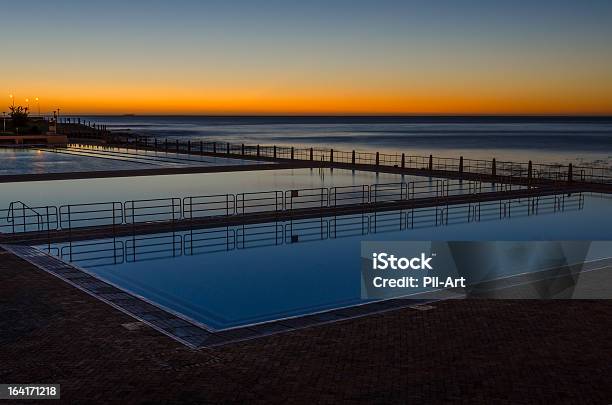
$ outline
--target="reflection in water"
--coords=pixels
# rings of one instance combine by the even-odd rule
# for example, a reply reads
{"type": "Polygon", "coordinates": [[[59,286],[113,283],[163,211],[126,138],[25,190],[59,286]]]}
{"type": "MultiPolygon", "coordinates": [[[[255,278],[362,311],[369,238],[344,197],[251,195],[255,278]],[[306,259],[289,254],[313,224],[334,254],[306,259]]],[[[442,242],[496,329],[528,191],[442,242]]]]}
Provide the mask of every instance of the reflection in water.
{"type": "MultiPolygon", "coordinates": [[[[361,304],[361,243],[368,241],[474,241],[501,240],[511,241],[548,240],[610,240],[612,236],[607,218],[612,216],[611,200],[599,195],[577,195],[553,196],[536,199],[505,200],[478,204],[340,216],[206,229],[195,228],[152,235],[133,235],[96,241],[75,241],[52,245],[51,252],[128,291],[215,329],[221,329],[361,304]]],[[[609,250],[596,253],[598,257],[609,256],[609,250]]]]}
{"type": "Polygon", "coordinates": [[[92,241],[74,241],[44,246],[44,250],[65,260],[88,267],[94,267],[188,255],[188,256],[262,247],[276,246],[409,230],[510,219],[516,219],[540,215],[583,211],[585,199],[582,193],[568,195],[559,195],[425,208],[337,216],[259,224],[249,224],[212,229],[192,229],[187,231],[148,235],[136,235],[92,241]]]}
{"type": "Polygon", "coordinates": [[[612,160],[612,123],[609,117],[422,117],[415,116],[407,117],[200,117],[196,116],[182,117],[128,117],[111,116],[91,118],[108,125],[113,130],[128,130],[132,133],[162,138],[226,142],[269,145],[291,145],[308,147],[315,146],[345,150],[352,149],[374,151],[453,157],[463,156],[467,158],[521,161],[527,158],[535,162],[587,164],[610,164],[612,160]]]}
{"type": "Polygon", "coordinates": [[[115,171],[147,169],[169,167],[204,166],[259,164],[257,161],[216,157],[193,155],[171,152],[126,149],[113,147],[86,145],[70,145],[66,148],[0,148],[0,175],[35,174],[100,171],[111,170],[115,171]]]}

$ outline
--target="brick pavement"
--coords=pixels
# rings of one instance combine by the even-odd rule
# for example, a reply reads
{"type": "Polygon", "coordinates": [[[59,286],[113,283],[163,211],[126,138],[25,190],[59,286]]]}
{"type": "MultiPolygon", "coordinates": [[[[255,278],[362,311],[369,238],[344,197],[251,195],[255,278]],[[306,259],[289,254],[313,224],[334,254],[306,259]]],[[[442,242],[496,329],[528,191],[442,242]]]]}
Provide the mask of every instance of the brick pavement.
{"type": "Polygon", "coordinates": [[[280,334],[211,349],[192,350],[144,325],[140,326],[130,317],[11,255],[0,252],[0,383],[61,383],[63,403],[356,403],[578,403],[611,404],[612,397],[612,301],[465,301],[436,303],[434,309],[426,311],[407,309],[280,334]]]}

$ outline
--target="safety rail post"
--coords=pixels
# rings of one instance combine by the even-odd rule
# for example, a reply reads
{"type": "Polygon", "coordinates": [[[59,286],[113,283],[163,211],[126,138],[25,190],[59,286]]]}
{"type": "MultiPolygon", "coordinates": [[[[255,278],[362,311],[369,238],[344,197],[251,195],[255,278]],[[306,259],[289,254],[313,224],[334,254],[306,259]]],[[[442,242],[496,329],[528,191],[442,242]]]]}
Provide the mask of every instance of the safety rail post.
{"type": "Polygon", "coordinates": [[[217,141],[213,142],[213,154],[216,154],[217,152],[216,142],[217,141]]]}
{"type": "Polygon", "coordinates": [[[573,167],[572,163],[569,163],[568,170],[567,179],[568,183],[571,183],[573,180],[573,167]]]}
{"type": "Polygon", "coordinates": [[[351,164],[354,165],[355,165],[355,150],[352,150],[351,164]]]}
{"type": "Polygon", "coordinates": [[[459,167],[459,173],[463,173],[463,172],[464,162],[463,164],[464,159],[463,156],[460,156],[459,167]]]}
{"type": "Polygon", "coordinates": [[[245,154],[245,145],[243,144],[241,144],[241,155],[244,156],[245,154]]]}
{"type": "Polygon", "coordinates": [[[260,145],[258,144],[257,143],[256,152],[257,157],[261,156],[260,155],[260,145]]]}
{"type": "Polygon", "coordinates": [[[277,148],[275,144],[273,147],[273,158],[276,159],[277,157],[277,148]]]}
{"type": "Polygon", "coordinates": [[[183,208],[182,206],[184,220],[185,219],[190,219],[188,220],[193,221],[193,196],[189,196],[188,198],[184,199],[183,200],[183,208]],[[187,210],[186,206],[187,202],[186,200],[190,201],[189,202],[189,218],[186,217],[187,210]]]}
{"type": "Polygon", "coordinates": [[[529,160],[528,165],[528,179],[531,180],[533,176],[532,173],[532,162],[533,161],[529,160]]]}
{"type": "Polygon", "coordinates": [[[495,177],[496,175],[496,160],[494,157],[492,160],[492,176],[495,177]]]}
{"type": "MultiPolygon", "coordinates": [[[[134,258],[135,261],[136,259],[136,240],[135,235],[136,237],[135,212],[134,202],[132,199],[131,204],[131,211],[132,217],[131,221],[132,233],[132,251],[134,258]]],[[[130,201],[125,201],[123,207],[124,215],[126,222],[127,220],[127,206],[130,201]]],[[[126,253],[127,255],[127,251],[126,249],[126,253]]]]}
{"type": "Polygon", "coordinates": [[[428,165],[429,171],[432,171],[433,169],[433,157],[430,153],[429,157],[429,161],[428,165]]]}
{"type": "Polygon", "coordinates": [[[226,152],[227,155],[230,155],[230,143],[228,142],[226,146],[227,147],[226,152]]]}
{"type": "Polygon", "coordinates": [[[113,219],[112,226],[113,236],[114,238],[116,234],[115,229],[115,210],[115,203],[113,202],[111,203],[112,207],[112,215],[113,219]]]}
{"type": "Polygon", "coordinates": [[[187,153],[190,154],[191,154],[191,140],[188,140],[187,145],[187,153]]]}
{"type": "Polygon", "coordinates": [[[72,239],[73,241],[72,235],[71,216],[71,210],[70,205],[67,206],[68,210],[68,221],[69,233],[69,237],[70,241],[69,242],[70,255],[70,259],[71,263],[73,261],[72,252],[72,239]]]}
{"type": "Polygon", "coordinates": [[[405,155],[403,152],[401,155],[401,168],[404,169],[405,167],[405,155]]]}
{"type": "Polygon", "coordinates": [[[199,143],[200,149],[200,155],[203,155],[203,142],[201,139],[199,143]]]}
{"type": "Polygon", "coordinates": [[[180,140],[176,139],[175,144],[176,149],[176,153],[179,153],[179,141],[180,140]]]}
{"type": "Polygon", "coordinates": [[[333,163],[334,161],[334,150],[332,149],[330,149],[330,163],[333,163]]]}
{"type": "Polygon", "coordinates": [[[157,138],[154,138],[154,148],[156,151],[158,147],[158,143],[157,138]]]}
{"type": "Polygon", "coordinates": [[[292,145],[291,150],[291,160],[294,160],[294,148],[292,145]]]}
{"type": "Polygon", "coordinates": [[[378,166],[379,166],[379,161],[380,161],[379,157],[379,153],[377,150],[376,154],[375,165],[378,166]]]}
{"type": "Polygon", "coordinates": [[[168,140],[166,137],[165,142],[165,152],[168,153],[168,140]]]}
{"type": "Polygon", "coordinates": [[[311,146],[310,151],[310,161],[313,161],[313,149],[311,146]]]}
{"type": "Polygon", "coordinates": [[[49,206],[47,206],[45,207],[46,211],[46,217],[47,231],[47,235],[48,251],[50,251],[51,245],[50,235],[49,216],[49,206]]]}
{"type": "Polygon", "coordinates": [[[22,218],[23,228],[23,232],[26,232],[26,223],[25,210],[25,206],[26,205],[22,204],[22,218]]]}
{"type": "MultiPolygon", "coordinates": [[[[174,230],[174,224],[176,220],[175,217],[175,199],[173,198],[172,197],[171,202],[172,218],[172,222],[173,228],[174,230]]],[[[181,208],[182,207],[179,207],[179,211],[181,208]]],[[[173,246],[174,248],[174,245],[173,246]]]]}

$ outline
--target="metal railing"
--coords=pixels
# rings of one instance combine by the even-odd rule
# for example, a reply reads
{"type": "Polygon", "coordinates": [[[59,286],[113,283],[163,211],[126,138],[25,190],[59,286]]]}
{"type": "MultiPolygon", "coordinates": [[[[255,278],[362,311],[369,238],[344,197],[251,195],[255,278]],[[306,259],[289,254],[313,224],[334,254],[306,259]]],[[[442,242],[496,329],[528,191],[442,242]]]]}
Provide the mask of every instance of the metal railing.
{"type": "Polygon", "coordinates": [[[75,204],[63,205],[59,207],[59,225],[60,229],[69,229],[94,226],[111,225],[115,225],[122,224],[124,220],[123,209],[123,204],[120,202],[105,202],[101,203],[97,203],[75,204]]]}
{"type": "Polygon", "coordinates": [[[56,206],[44,206],[32,207],[21,201],[14,201],[9,204],[7,209],[0,210],[0,217],[4,220],[0,222],[0,233],[17,233],[35,231],[47,231],[57,229],[58,214],[56,206]]]}
{"type": "Polygon", "coordinates": [[[329,206],[329,202],[330,188],[312,188],[308,189],[297,189],[284,191],[284,209],[288,211],[305,208],[323,208],[329,206]]]}
{"type": "Polygon", "coordinates": [[[518,162],[472,159],[411,155],[403,153],[388,154],[376,152],[348,151],[333,149],[311,148],[298,148],[290,146],[250,145],[213,142],[172,140],[138,136],[122,142],[113,139],[112,144],[128,147],[150,149],[165,152],[196,154],[213,154],[231,157],[255,157],[265,159],[290,160],[304,160],[339,163],[411,169],[488,175],[563,181],[571,180],[576,181],[608,184],[612,183],[612,167],[580,166],[553,164],[543,164],[528,162],[518,162]]]}
{"type": "Polygon", "coordinates": [[[388,232],[393,232],[490,221],[505,220],[570,211],[581,211],[584,207],[584,194],[578,193],[570,196],[565,194],[464,204],[453,206],[401,209],[393,211],[340,216],[323,216],[315,218],[207,229],[200,229],[149,235],[134,235],[121,238],[110,238],[98,241],[70,241],[66,245],[57,247],[49,245],[47,251],[70,261],[92,267],[189,255],[207,254],[234,250],[327,240],[388,232]]]}
{"type": "Polygon", "coordinates": [[[284,207],[284,202],[283,198],[284,194],[282,191],[265,191],[263,192],[253,192],[241,193],[236,195],[236,201],[235,205],[237,214],[242,214],[268,212],[272,211],[275,212],[283,211],[284,207]]]}
{"type": "Polygon", "coordinates": [[[294,189],[282,191],[247,192],[235,194],[223,194],[192,196],[182,198],[174,197],[108,202],[60,205],[59,209],[54,206],[30,207],[21,202],[12,202],[7,210],[0,210],[0,215],[4,216],[4,222],[0,219],[0,233],[12,234],[38,231],[65,230],[73,230],[105,226],[133,225],[152,223],[174,223],[178,221],[203,220],[223,217],[256,214],[268,215],[302,210],[359,206],[365,207],[411,200],[426,200],[428,204],[445,205],[451,196],[466,195],[472,196],[484,193],[499,193],[499,198],[503,198],[508,193],[533,187],[506,183],[492,183],[477,181],[432,179],[420,181],[347,186],[294,189]]]}
{"type": "Polygon", "coordinates": [[[236,214],[236,196],[233,194],[217,194],[219,195],[197,196],[192,196],[183,198],[183,207],[182,212],[185,219],[227,216],[236,214]]]}
{"type": "Polygon", "coordinates": [[[358,185],[356,186],[347,186],[331,187],[329,190],[329,205],[334,207],[346,205],[364,205],[370,202],[370,185],[358,185]]]}
{"type": "Polygon", "coordinates": [[[216,142],[186,141],[177,139],[161,141],[154,137],[136,136],[114,144],[121,146],[151,148],[166,152],[212,154],[236,158],[245,157],[255,157],[261,159],[310,161],[386,167],[447,172],[452,172],[521,178],[562,181],[573,181],[612,184],[612,167],[583,166],[521,162],[502,161],[495,159],[490,160],[416,155],[401,153],[386,153],[317,148],[302,148],[291,146],[261,145],[251,145],[216,142]]]}
{"type": "Polygon", "coordinates": [[[168,221],[176,221],[182,219],[182,206],[180,198],[169,198],[146,199],[138,200],[132,200],[124,202],[124,218],[125,222],[130,224],[145,223],[168,221]]]}

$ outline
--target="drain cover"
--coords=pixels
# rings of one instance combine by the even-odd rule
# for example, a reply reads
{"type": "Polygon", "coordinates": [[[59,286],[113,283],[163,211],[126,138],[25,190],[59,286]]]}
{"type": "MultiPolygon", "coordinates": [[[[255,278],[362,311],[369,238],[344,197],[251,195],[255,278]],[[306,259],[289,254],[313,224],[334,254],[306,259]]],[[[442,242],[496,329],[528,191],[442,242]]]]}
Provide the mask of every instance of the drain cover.
{"type": "Polygon", "coordinates": [[[144,323],[140,322],[132,322],[130,323],[125,323],[121,325],[121,326],[130,331],[132,331],[139,330],[143,325],[144,327],[144,323]]]}
{"type": "Polygon", "coordinates": [[[431,305],[412,305],[414,306],[410,306],[410,308],[421,311],[424,311],[434,309],[435,307],[431,305]]]}

